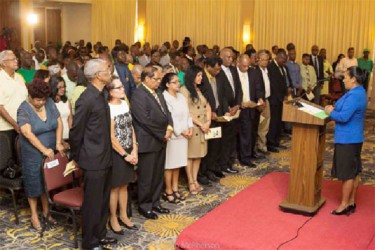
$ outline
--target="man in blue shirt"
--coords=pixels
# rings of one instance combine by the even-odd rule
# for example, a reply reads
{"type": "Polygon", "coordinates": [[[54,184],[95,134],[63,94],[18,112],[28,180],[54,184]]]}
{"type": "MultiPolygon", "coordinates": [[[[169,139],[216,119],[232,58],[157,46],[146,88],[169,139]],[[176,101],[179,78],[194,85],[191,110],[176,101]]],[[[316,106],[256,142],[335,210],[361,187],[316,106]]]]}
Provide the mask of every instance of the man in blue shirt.
{"type": "Polygon", "coordinates": [[[291,86],[289,87],[293,87],[293,95],[296,96],[300,96],[302,91],[302,80],[300,67],[298,63],[296,61],[296,53],[295,49],[292,49],[288,51],[288,60],[286,64],[286,66],[288,70],[289,76],[291,80],[291,86]]]}

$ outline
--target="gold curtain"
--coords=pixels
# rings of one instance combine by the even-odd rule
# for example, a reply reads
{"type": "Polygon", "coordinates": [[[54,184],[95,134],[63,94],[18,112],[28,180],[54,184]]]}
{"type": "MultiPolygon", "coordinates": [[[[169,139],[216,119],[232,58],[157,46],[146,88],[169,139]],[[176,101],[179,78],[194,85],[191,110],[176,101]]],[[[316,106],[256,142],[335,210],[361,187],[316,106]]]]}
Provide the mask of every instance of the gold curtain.
{"type": "Polygon", "coordinates": [[[259,49],[263,48],[270,49],[274,45],[285,48],[287,43],[292,42],[296,45],[298,55],[297,56],[298,61],[301,61],[302,53],[310,53],[312,45],[316,44],[321,48],[327,48],[327,58],[330,62],[335,61],[339,53],[345,53],[349,47],[355,47],[357,57],[362,56],[362,51],[365,47],[372,49],[375,45],[375,0],[255,0],[252,35],[255,48],[259,49]]]}
{"type": "Polygon", "coordinates": [[[146,40],[152,44],[160,44],[166,41],[172,41],[176,39],[182,41],[185,36],[190,36],[194,45],[203,44],[210,46],[217,44],[222,47],[227,46],[232,46],[237,49],[240,49],[242,45],[241,1],[242,0],[146,0],[146,40]]]}
{"type": "Polygon", "coordinates": [[[135,21],[136,15],[136,0],[92,0],[92,42],[95,43],[98,41],[100,41],[111,49],[114,45],[115,40],[119,39],[126,44],[133,44],[134,42],[135,21]]]}

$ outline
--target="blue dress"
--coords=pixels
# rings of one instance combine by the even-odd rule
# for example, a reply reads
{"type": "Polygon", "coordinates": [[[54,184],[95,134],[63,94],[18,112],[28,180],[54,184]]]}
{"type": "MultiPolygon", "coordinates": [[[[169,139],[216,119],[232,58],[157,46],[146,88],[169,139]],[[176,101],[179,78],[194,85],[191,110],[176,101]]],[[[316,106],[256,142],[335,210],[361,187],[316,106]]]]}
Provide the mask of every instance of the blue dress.
{"type": "MultiPolygon", "coordinates": [[[[46,121],[42,121],[27,101],[23,101],[17,111],[17,118],[18,126],[21,127],[26,124],[30,124],[33,133],[46,148],[55,149],[56,143],[56,130],[58,126],[58,122],[57,120],[60,115],[52,99],[47,98],[45,105],[47,119],[46,121]]],[[[43,161],[44,157],[41,152],[30,143],[29,140],[20,134],[20,144],[21,160],[23,171],[23,180],[25,192],[27,197],[39,197],[45,192],[44,187],[41,169],[41,165],[43,161]]]]}

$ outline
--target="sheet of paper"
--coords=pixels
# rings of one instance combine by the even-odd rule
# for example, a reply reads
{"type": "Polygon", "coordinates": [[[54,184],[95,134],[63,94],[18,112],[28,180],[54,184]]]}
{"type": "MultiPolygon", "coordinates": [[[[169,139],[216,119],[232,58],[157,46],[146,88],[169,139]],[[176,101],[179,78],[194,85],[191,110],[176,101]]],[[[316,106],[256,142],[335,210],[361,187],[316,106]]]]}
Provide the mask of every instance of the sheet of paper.
{"type": "Polygon", "coordinates": [[[303,106],[303,107],[299,108],[299,110],[303,111],[321,119],[324,119],[328,117],[329,116],[325,114],[325,111],[319,108],[313,106],[306,103],[300,102],[303,106]]]}
{"type": "Polygon", "coordinates": [[[308,94],[306,92],[306,97],[307,97],[309,101],[313,100],[315,96],[314,95],[312,91],[308,94]]]}

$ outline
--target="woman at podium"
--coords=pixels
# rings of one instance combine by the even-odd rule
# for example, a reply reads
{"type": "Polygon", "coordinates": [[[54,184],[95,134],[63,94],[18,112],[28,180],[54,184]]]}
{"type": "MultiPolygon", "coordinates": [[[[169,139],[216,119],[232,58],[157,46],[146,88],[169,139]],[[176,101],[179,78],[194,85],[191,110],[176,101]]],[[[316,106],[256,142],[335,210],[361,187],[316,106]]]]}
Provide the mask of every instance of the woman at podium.
{"type": "Polygon", "coordinates": [[[366,94],[363,85],[366,79],[366,72],[355,66],[346,69],[343,82],[344,82],[347,93],[336,102],[335,106],[330,105],[325,107],[325,112],[329,115],[332,120],[336,122],[334,136],[334,153],[332,171],[332,176],[337,178],[342,181],[342,197],[340,205],[330,213],[334,215],[348,215],[355,212],[356,207],[355,198],[359,180],[358,174],[362,171],[361,160],[361,151],[364,138],[364,122],[367,103],[366,94]]]}

